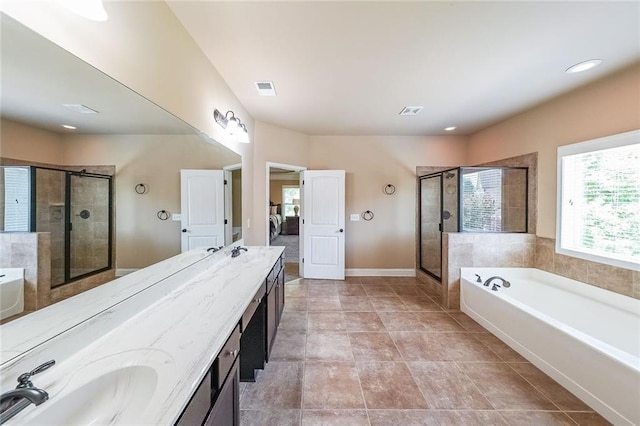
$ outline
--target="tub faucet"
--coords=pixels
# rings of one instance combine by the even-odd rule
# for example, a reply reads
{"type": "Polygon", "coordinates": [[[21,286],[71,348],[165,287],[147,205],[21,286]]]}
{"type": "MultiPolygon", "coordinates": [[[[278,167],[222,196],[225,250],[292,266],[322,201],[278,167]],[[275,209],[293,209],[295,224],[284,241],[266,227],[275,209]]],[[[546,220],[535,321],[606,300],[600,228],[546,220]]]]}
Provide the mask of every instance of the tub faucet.
{"type": "MultiPolygon", "coordinates": [[[[484,282],[483,286],[489,286],[492,280],[496,279],[501,281],[502,282],[502,286],[506,288],[510,287],[510,282],[499,276],[492,276],[484,282]]],[[[497,290],[496,288],[492,288],[492,290],[497,290]]]]}
{"type": "Polygon", "coordinates": [[[34,386],[30,379],[34,375],[43,371],[54,365],[56,361],[52,360],[37,367],[31,371],[20,375],[17,380],[18,384],[16,388],[10,391],[3,393],[0,397],[0,424],[4,423],[10,419],[32,403],[37,406],[48,400],[49,396],[47,392],[34,386]]]}

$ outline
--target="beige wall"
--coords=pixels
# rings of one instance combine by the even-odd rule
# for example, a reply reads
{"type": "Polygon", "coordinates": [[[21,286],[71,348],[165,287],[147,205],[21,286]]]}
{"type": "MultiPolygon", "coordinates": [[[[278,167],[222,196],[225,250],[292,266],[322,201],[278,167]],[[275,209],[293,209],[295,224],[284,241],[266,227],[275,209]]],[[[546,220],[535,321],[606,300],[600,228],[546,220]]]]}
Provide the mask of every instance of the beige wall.
{"type": "Polygon", "coordinates": [[[635,66],[588,86],[583,87],[479,132],[470,137],[468,156],[469,164],[477,164],[538,151],[538,216],[537,235],[555,239],[556,196],[556,147],[640,128],[640,66],[635,66]]]}
{"type": "Polygon", "coordinates": [[[381,136],[310,136],[308,169],[340,169],[346,171],[346,268],[404,268],[413,269],[415,265],[416,166],[438,165],[443,166],[466,164],[466,138],[450,136],[432,137],[381,136]],[[369,209],[376,215],[372,221],[349,222],[349,214],[359,214],[369,209]],[[383,189],[386,184],[393,184],[397,188],[394,195],[385,195],[383,189]]]}
{"type": "Polygon", "coordinates": [[[282,186],[299,186],[299,180],[270,180],[270,201],[276,204],[282,204],[282,186]]]}
{"type": "Polygon", "coordinates": [[[62,135],[28,126],[24,124],[2,118],[0,122],[0,157],[18,159],[26,159],[35,162],[53,164],[62,164],[64,157],[64,147],[62,135]]]}
{"type": "Polygon", "coordinates": [[[266,197],[268,180],[267,179],[267,162],[283,164],[303,167],[307,166],[309,149],[309,136],[273,125],[262,122],[256,120],[255,127],[254,153],[253,164],[254,172],[253,183],[254,198],[253,203],[253,215],[255,219],[251,231],[251,241],[259,245],[265,245],[268,240],[268,201],[266,197]]]}

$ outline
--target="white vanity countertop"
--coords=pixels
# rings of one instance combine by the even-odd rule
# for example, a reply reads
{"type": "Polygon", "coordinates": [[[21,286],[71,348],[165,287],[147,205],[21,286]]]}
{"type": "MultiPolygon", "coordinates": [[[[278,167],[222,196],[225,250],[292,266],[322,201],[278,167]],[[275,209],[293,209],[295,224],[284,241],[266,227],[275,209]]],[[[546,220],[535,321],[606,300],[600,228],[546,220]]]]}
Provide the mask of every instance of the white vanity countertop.
{"type": "MultiPolygon", "coordinates": [[[[8,423],[36,423],[41,420],[56,418],[55,404],[65,408],[65,421],[99,424],[173,424],[178,418],[218,353],[237,324],[274,264],[283,252],[283,247],[249,247],[248,251],[233,259],[226,250],[224,256],[208,268],[189,268],[178,274],[183,276],[192,269],[193,274],[178,285],[154,286],[97,316],[118,316],[122,310],[126,320],[53,367],[33,378],[35,384],[49,393],[51,399],[38,407],[30,405],[8,423]],[[85,392],[82,386],[112,372],[120,379],[99,383],[116,383],[102,394],[115,390],[115,394],[100,400],[100,393],[85,392]],[[154,302],[131,316],[126,307],[150,291],[163,295],[154,302]],[[93,399],[82,402],[82,394],[94,395],[93,399]],[[91,403],[100,405],[99,409],[91,409],[91,403]],[[47,409],[52,412],[51,417],[45,417],[47,409]],[[87,412],[92,412],[92,417],[84,418],[87,412]],[[117,372],[126,372],[118,377],[117,372]]],[[[75,338],[73,330],[41,346],[54,346],[64,340],[75,338]]],[[[37,357],[33,357],[31,368],[48,359],[46,348],[37,357]]]]}
{"type": "Polygon", "coordinates": [[[157,283],[162,280],[210,256],[205,250],[194,250],[160,262],[117,279],[14,320],[0,326],[0,333],[2,340],[2,344],[0,348],[0,362],[4,363],[49,339],[58,335],[84,321],[157,283]]]}

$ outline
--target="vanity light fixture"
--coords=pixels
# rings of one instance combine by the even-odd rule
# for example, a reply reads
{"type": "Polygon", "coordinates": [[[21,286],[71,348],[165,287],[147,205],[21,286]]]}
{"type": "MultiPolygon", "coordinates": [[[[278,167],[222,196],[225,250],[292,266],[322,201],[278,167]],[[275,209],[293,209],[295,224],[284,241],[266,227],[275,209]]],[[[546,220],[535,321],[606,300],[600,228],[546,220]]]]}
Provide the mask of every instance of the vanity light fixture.
{"type": "Polygon", "coordinates": [[[452,126],[444,128],[445,131],[452,131],[456,129],[457,127],[455,126],[452,126]]]}
{"type": "Polygon", "coordinates": [[[104,8],[103,1],[101,0],[57,0],[63,5],[70,10],[78,15],[91,20],[98,21],[107,21],[108,16],[104,8]]]}
{"type": "Polygon", "coordinates": [[[579,73],[585,71],[586,71],[595,67],[602,63],[602,60],[598,59],[591,59],[593,60],[589,60],[581,62],[570,67],[566,70],[566,73],[579,73]]]}
{"type": "Polygon", "coordinates": [[[218,110],[216,108],[213,115],[215,120],[221,127],[225,129],[228,135],[232,136],[235,141],[242,143],[248,143],[250,142],[247,129],[244,123],[230,110],[224,115],[218,110]]]}

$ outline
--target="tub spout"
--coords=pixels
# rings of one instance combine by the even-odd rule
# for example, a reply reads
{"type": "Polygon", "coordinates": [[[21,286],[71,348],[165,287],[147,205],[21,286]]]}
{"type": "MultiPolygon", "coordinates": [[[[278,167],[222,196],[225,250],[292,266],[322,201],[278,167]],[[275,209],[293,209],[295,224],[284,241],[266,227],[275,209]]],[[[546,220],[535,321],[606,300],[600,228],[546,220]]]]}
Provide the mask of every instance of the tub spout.
{"type": "MultiPolygon", "coordinates": [[[[499,280],[502,282],[502,286],[506,288],[510,287],[510,282],[499,276],[492,276],[483,283],[484,286],[489,286],[492,280],[493,281],[495,279],[499,280]]],[[[493,288],[491,289],[495,290],[497,289],[493,288]]]]}

